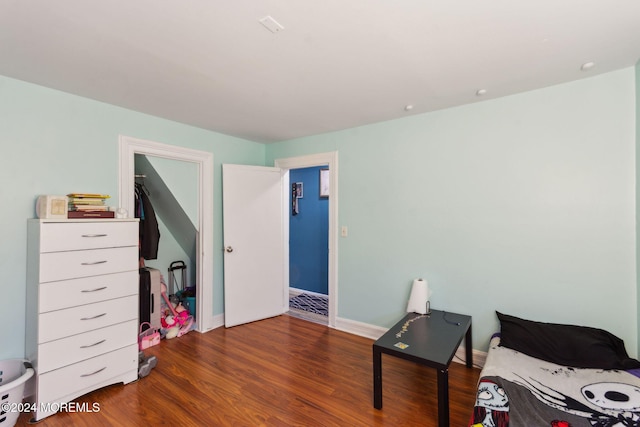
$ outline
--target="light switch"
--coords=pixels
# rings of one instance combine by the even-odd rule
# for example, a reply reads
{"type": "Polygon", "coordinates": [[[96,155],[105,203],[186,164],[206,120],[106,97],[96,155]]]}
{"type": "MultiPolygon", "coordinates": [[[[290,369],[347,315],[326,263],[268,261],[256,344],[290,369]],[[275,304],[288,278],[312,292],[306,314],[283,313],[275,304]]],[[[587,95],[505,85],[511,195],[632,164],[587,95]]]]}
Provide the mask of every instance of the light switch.
{"type": "Polygon", "coordinates": [[[348,230],[347,226],[342,226],[341,231],[341,236],[343,237],[347,237],[348,235],[348,230]]]}

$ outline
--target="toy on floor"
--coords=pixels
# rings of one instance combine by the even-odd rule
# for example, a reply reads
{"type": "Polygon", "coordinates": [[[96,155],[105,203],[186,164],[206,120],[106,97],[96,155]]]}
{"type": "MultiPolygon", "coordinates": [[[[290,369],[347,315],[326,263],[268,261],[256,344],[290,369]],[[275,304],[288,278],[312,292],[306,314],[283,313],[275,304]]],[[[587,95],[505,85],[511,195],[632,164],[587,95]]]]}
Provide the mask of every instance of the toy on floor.
{"type": "Polygon", "coordinates": [[[161,295],[166,304],[168,311],[161,319],[161,323],[163,328],[167,329],[165,337],[169,339],[182,336],[190,331],[194,322],[193,316],[191,316],[186,308],[179,302],[175,307],[173,305],[167,296],[166,291],[167,289],[165,284],[161,282],[161,295]]]}

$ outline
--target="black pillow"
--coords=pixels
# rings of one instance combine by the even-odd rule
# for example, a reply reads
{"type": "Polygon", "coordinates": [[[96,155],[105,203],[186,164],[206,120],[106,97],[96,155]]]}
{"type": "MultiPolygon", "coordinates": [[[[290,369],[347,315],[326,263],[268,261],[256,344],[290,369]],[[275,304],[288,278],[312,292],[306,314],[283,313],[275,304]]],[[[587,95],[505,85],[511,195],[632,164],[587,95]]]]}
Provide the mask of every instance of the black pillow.
{"type": "Polygon", "coordinates": [[[629,358],[622,340],[614,335],[604,330],[590,327],[537,322],[526,320],[496,312],[501,326],[501,337],[500,346],[509,348],[539,359],[561,365],[582,368],[617,369],[626,370],[640,367],[640,361],[629,358]]]}

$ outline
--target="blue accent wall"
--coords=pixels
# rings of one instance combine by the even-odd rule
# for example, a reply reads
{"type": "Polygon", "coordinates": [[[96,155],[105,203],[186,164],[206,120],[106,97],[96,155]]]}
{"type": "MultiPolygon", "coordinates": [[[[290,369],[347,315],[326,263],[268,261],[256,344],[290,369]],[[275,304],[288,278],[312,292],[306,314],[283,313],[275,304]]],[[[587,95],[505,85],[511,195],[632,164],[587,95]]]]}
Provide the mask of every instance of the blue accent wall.
{"type": "Polygon", "coordinates": [[[298,199],[298,213],[294,216],[290,208],[290,287],[306,290],[322,294],[328,294],[328,198],[321,198],[319,194],[319,180],[320,170],[327,167],[311,167],[309,168],[290,170],[290,183],[303,182],[303,197],[298,199]]]}

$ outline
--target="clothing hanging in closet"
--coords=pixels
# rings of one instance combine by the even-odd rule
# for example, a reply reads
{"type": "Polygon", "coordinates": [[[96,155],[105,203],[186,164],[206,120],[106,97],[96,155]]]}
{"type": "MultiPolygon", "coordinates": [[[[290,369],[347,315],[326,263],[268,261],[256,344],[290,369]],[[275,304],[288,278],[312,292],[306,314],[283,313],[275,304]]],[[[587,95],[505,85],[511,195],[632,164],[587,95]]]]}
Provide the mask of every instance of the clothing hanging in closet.
{"type": "Polygon", "coordinates": [[[160,236],[157,219],[152,205],[143,185],[135,183],[135,217],[140,219],[139,229],[140,251],[140,256],[146,260],[157,259],[158,248],[160,236]]]}

